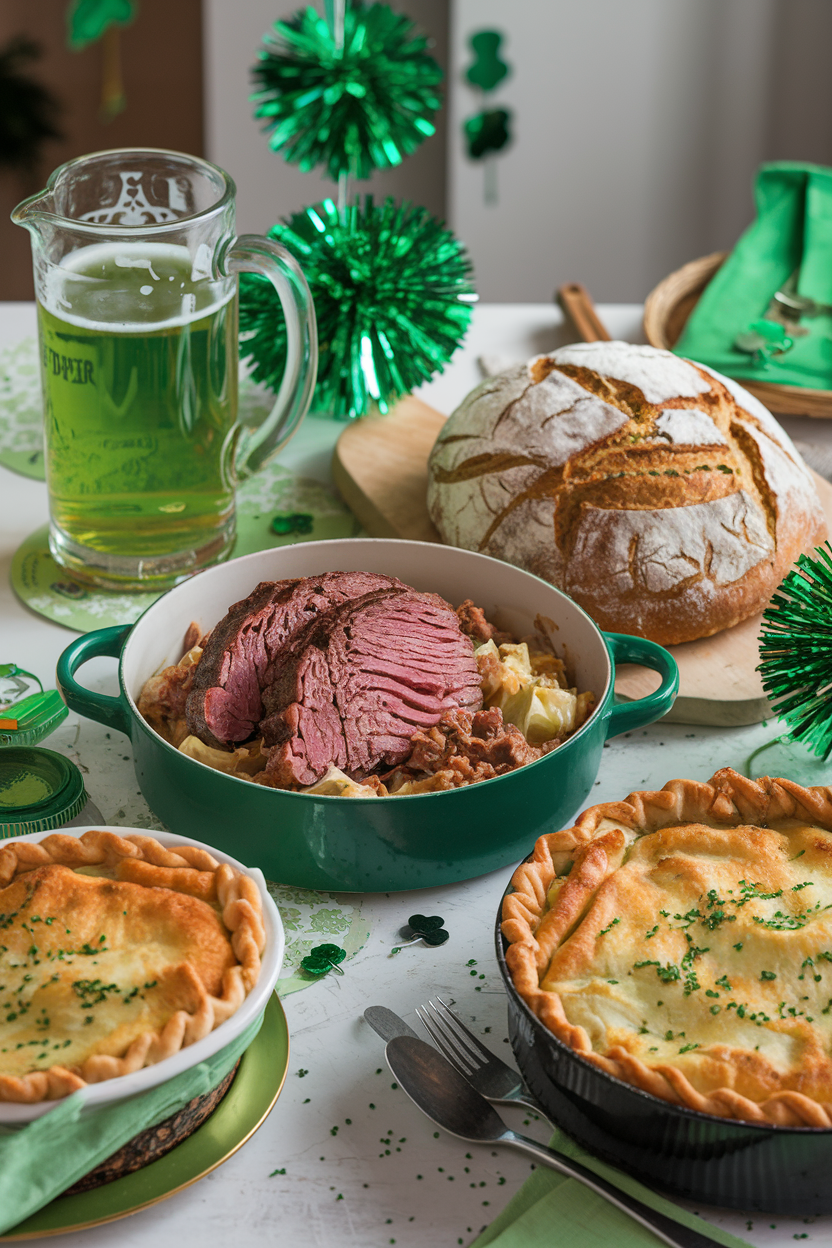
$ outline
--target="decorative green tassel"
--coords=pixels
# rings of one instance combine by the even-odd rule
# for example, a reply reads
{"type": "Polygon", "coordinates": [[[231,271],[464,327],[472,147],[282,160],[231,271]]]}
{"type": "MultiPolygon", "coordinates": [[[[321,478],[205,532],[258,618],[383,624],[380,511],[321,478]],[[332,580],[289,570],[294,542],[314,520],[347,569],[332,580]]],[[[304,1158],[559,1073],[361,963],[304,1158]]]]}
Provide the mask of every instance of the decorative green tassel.
{"type": "Polygon", "coordinates": [[[832,548],[827,541],[824,548],[817,548],[816,557],[801,555],[774,595],[764,614],[764,622],[760,637],[760,666],[764,688],[778,717],[788,725],[789,736],[806,744],[813,753],[827,760],[832,750],[832,548]]]}
{"type": "MultiPolygon", "coordinates": [[[[386,413],[391,402],[441,371],[466,333],[476,296],[471,285],[471,264],[459,240],[423,208],[388,200],[377,206],[369,195],[363,203],[347,207],[343,223],[332,200],[293,215],[287,222],[278,222],[269,233],[292,253],[303,268],[314,298],[319,340],[319,368],[313,407],[347,420],[364,414],[373,406],[386,413]]],[[[286,358],[285,328],[270,281],[253,275],[240,277],[240,351],[252,361],[254,380],[276,389],[282,377],[286,358]]]]}
{"type": "Polygon", "coordinates": [[[254,116],[264,121],[271,148],[305,171],[324,165],[333,181],[343,174],[363,180],[375,170],[395,166],[436,131],[432,119],[442,102],[437,88],[443,76],[439,65],[426,53],[427,39],[415,34],[414,22],[383,4],[353,3],[345,9],[343,48],[338,46],[332,26],[310,7],[286,21],[277,22],[267,35],[252,73],[257,88],[250,98],[256,106],[254,116]]]}

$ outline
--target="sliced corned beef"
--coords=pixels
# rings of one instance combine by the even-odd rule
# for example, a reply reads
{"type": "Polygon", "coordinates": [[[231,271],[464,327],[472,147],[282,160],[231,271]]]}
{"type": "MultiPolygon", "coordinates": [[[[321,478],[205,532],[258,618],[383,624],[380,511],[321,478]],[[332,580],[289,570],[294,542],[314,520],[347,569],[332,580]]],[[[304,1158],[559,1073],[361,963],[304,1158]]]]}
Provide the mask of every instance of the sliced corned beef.
{"type": "Polygon", "coordinates": [[[211,747],[228,749],[252,736],[263,714],[262,691],[275,680],[282,662],[282,655],[297,634],[334,607],[378,589],[401,586],[395,578],[364,572],[334,572],[315,577],[260,583],[247,598],[233,605],[213,630],[205,646],[187,701],[186,714],[189,731],[211,747]]]}
{"type": "Polygon", "coordinates": [[[476,710],[483,701],[471,640],[461,632],[455,611],[441,598],[405,587],[378,589],[339,605],[297,634],[285,653],[279,676],[264,692],[263,702],[268,714],[260,724],[266,745],[272,746],[267,772],[278,787],[312,785],[332,764],[360,779],[380,765],[394,766],[410,755],[412,734],[436,725],[444,711],[453,707],[476,710]]]}

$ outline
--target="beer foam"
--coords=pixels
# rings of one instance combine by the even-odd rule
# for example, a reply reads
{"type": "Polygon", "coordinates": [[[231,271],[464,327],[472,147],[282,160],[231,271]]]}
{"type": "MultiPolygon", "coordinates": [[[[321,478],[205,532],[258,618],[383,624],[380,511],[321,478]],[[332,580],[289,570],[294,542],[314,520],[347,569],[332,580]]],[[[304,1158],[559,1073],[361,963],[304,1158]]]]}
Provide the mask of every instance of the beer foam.
{"type": "Polygon", "coordinates": [[[144,333],[180,327],[203,319],[215,313],[233,298],[235,285],[226,293],[227,278],[208,282],[203,244],[195,261],[186,246],[168,243],[117,243],[92,244],[68,253],[59,265],[48,268],[40,300],[45,309],[59,319],[82,328],[112,333],[144,333]],[[108,296],[116,306],[130,300],[145,301],[146,319],[115,317],[108,319],[84,313],[83,304],[106,301],[108,296]],[[119,289],[118,270],[136,270],[135,284],[119,289]],[[160,314],[155,320],[152,297],[156,293],[160,314]],[[95,275],[103,269],[111,272],[111,277],[95,275]]]}

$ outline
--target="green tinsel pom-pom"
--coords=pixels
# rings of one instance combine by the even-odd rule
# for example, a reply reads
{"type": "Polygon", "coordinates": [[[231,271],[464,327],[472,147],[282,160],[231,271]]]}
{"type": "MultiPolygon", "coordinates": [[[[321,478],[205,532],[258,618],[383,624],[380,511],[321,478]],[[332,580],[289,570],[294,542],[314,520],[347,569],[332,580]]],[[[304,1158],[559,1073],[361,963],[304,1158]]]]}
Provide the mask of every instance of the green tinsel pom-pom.
{"type": "MultiPolygon", "coordinates": [[[[361,416],[374,406],[387,412],[390,402],[442,371],[467,330],[476,296],[471,285],[471,264],[459,240],[424,208],[388,200],[377,206],[371,196],[347,209],[343,223],[331,199],[274,225],[269,235],[284,245],[301,264],[314,299],[319,341],[319,371],[313,406],[343,419],[361,416]]],[[[253,362],[254,380],[277,389],[287,360],[285,327],[271,283],[259,276],[243,275],[240,280],[241,352],[253,362]]]]}
{"type": "Polygon", "coordinates": [[[764,622],[760,637],[760,670],[764,688],[778,717],[786,721],[791,739],[803,741],[815,754],[827,759],[832,751],[832,548],[827,541],[825,548],[817,548],[815,557],[801,555],[776,592],[763,616],[764,622]]]}
{"type": "Polygon", "coordinates": [[[252,73],[258,89],[251,95],[257,118],[265,121],[271,148],[305,171],[324,165],[333,181],[343,173],[363,180],[375,170],[395,166],[436,131],[431,119],[442,104],[437,88],[443,71],[426,52],[427,39],[414,34],[414,25],[408,17],[394,13],[387,5],[354,3],[346,7],[343,48],[338,49],[330,25],[310,7],[279,23],[264,38],[264,45],[252,73]]]}

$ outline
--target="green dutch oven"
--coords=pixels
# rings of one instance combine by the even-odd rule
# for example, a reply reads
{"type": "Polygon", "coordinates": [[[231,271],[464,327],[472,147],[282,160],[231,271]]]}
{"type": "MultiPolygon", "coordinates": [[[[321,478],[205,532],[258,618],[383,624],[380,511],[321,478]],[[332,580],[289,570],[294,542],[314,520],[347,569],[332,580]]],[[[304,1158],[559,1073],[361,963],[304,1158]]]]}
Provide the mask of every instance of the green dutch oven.
{"type": "Polygon", "coordinates": [[[171,831],[201,840],[263,871],[268,879],[307,888],[340,891],[397,891],[447,884],[501,868],[524,857],[541,834],[566,826],[593,787],[606,738],[655,722],[670,708],[678,687],[678,670],[672,657],[661,646],[639,638],[602,632],[578,605],[550,584],[525,571],[474,552],[419,542],[356,539],[310,543],[260,552],[212,568],[173,589],[151,606],[133,626],[102,629],[76,640],[60,655],[56,681],[70,708],[130,737],[138,781],[149,806],[171,831]],[[364,570],[393,575],[420,590],[436,592],[455,605],[471,597],[494,623],[521,638],[543,625],[549,632],[578,690],[593,690],[597,707],[582,728],[560,747],[531,764],[494,779],[455,790],[391,798],[327,797],[272,789],[220,773],[180,753],[160,737],[139,715],[136,702],[147,678],[181,658],[184,635],[193,620],[207,633],[235,602],[247,596],[260,581],[305,576],[334,570],[364,570]],[[614,703],[615,662],[639,663],[660,673],[660,689],[638,701],[614,703]],[[100,655],[119,659],[120,694],[115,698],[83,688],[74,677],[81,665],[100,655]]]}

